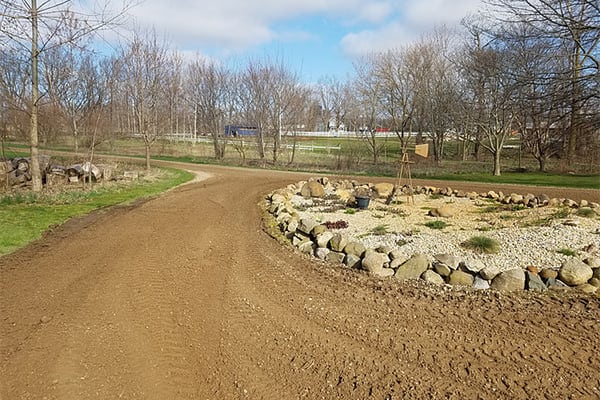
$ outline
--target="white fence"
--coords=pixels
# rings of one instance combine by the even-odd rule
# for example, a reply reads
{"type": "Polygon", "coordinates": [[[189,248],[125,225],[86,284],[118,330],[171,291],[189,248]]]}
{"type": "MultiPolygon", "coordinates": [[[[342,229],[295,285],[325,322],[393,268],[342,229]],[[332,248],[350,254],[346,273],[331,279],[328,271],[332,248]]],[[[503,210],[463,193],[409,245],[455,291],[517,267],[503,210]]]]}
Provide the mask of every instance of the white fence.
{"type": "MultiPolygon", "coordinates": [[[[213,143],[213,138],[209,136],[200,136],[194,137],[189,134],[168,134],[163,136],[165,139],[170,140],[187,142],[198,143],[213,143]]],[[[296,150],[309,151],[323,150],[328,152],[341,150],[341,145],[333,146],[327,146],[307,144],[296,144],[295,146],[296,150]]],[[[256,141],[250,139],[246,140],[239,138],[226,138],[229,143],[244,146],[244,147],[256,145],[256,141]]],[[[294,148],[294,144],[289,144],[281,144],[281,148],[290,150],[294,148]]],[[[265,148],[273,147],[273,143],[265,142],[265,148]]],[[[134,134],[133,137],[138,137],[139,135],[134,134]]]]}

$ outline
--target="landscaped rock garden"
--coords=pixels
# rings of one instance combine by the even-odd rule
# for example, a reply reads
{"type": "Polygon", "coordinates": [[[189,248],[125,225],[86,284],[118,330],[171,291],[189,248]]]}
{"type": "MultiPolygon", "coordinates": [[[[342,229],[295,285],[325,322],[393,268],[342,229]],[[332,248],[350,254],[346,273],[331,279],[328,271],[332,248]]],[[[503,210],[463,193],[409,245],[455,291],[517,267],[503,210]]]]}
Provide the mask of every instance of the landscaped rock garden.
{"type": "Polygon", "coordinates": [[[543,194],[523,194],[494,191],[480,193],[433,187],[396,188],[390,183],[360,183],[356,181],[331,181],[326,177],[299,182],[275,191],[268,196],[268,208],[283,236],[300,251],[322,260],[365,271],[374,276],[400,280],[421,279],[431,284],[507,291],[526,290],[547,291],[573,288],[586,293],[600,295],[600,205],[593,202],[551,198],[543,194]],[[358,196],[369,199],[368,207],[357,208],[358,196]]]}

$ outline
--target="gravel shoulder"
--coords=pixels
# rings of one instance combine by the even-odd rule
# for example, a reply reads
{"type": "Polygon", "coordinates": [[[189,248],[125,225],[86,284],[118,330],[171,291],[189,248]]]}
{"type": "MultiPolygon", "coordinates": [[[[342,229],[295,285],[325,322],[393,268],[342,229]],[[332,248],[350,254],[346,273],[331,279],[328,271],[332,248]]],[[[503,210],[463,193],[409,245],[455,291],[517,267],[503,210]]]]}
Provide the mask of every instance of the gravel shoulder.
{"type": "MultiPolygon", "coordinates": [[[[78,399],[85,398],[186,399],[213,398],[227,399],[334,398],[354,399],[441,398],[600,398],[600,300],[565,294],[539,295],[508,295],[438,290],[421,284],[385,281],[311,260],[279,244],[263,231],[258,203],[268,192],[308,177],[303,174],[188,165],[184,167],[210,173],[211,178],[177,188],[158,198],[133,205],[105,210],[69,222],[16,253],[0,258],[0,399],[78,399]]],[[[589,192],[569,190],[570,197],[590,198],[589,192]]]]}

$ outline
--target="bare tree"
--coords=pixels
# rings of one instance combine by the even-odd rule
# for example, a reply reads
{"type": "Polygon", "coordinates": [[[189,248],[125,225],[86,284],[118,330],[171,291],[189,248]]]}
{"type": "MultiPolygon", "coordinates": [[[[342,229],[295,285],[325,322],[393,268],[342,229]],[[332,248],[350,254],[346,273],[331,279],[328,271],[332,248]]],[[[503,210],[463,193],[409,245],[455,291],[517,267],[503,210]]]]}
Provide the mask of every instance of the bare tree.
{"type": "Polygon", "coordinates": [[[109,6],[109,1],[104,4],[94,3],[95,8],[84,11],[79,11],[73,6],[74,0],[47,0],[39,5],[37,0],[22,1],[16,2],[12,0],[0,0],[0,32],[3,36],[0,40],[6,44],[11,44],[20,51],[26,52],[29,56],[30,64],[31,88],[29,105],[30,123],[30,135],[32,186],[33,191],[42,191],[42,178],[39,163],[38,115],[40,98],[39,75],[39,58],[43,52],[54,47],[75,41],[81,38],[114,26],[121,21],[128,9],[132,7],[133,3],[123,3],[122,8],[116,14],[109,6]]]}
{"type": "Polygon", "coordinates": [[[233,75],[222,66],[203,59],[196,59],[188,66],[186,82],[188,101],[192,108],[194,124],[194,134],[197,134],[198,128],[210,134],[213,140],[215,159],[220,160],[225,156],[226,138],[223,137],[225,120],[227,113],[227,101],[232,88],[233,75]]]}
{"type": "Polygon", "coordinates": [[[338,130],[342,128],[346,129],[345,122],[346,116],[348,112],[350,95],[350,89],[348,84],[331,77],[329,78],[324,78],[318,85],[317,91],[322,109],[321,117],[324,128],[328,130],[338,130]]]}
{"type": "Polygon", "coordinates": [[[133,131],[143,139],[145,147],[146,168],[150,169],[150,151],[152,146],[163,133],[164,124],[166,113],[164,107],[164,93],[166,89],[167,76],[172,65],[167,53],[167,48],[165,44],[160,42],[153,31],[143,38],[138,32],[127,46],[121,50],[121,56],[124,82],[122,82],[126,96],[126,100],[133,118],[133,131]]]}
{"type": "Polygon", "coordinates": [[[84,125],[90,117],[91,113],[99,106],[103,99],[99,81],[95,57],[83,48],[67,44],[66,46],[54,48],[44,54],[43,73],[48,93],[49,101],[56,105],[69,129],[74,141],[74,151],[78,155],[80,138],[84,125]]]}
{"type": "Polygon", "coordinates": [[[257,141],[259,156],[264,162],[266,152],[265,148],[269,138],[272,142],[272,158],[274,163],[278,161],[282,140],[287,131],[283,122],[291,115],[295,99],[300,87],[297,75],[289,69],[281,62],[272,62],[267,60],[263,62],[257,61],[250,61],[241,75],[240,88],[240,103],[246,123],[257,127],[257,141]]]}
{"type": "Polygon", "coordinates": [[[414,99],[414,107],[413,118],[418,130],[425,133],[432,140],[434,161],[439,165],[443,157],[445,140],[448,133],[457,128],[456,119],[456,112],[459,95],[457,84],[459,80],[455,66],[451,61],[451,54],[453,47],[451,42],[452,34],[444,28],[439,28],[410,47],[406,56],[411,76],[414,99]]]}
{"type": "Polygon", "coordinates": [[[384,148],[384,144],[379,139],[377,133],[377,129],[380,125],[382,117],[381,104],[381,98],[383,90],[383,82],[374,74],[377,58],[376,54],[362,57],[354,63],[354,68],[356,76],[354,85],[355,101],[350,117],[353,125],[358,126],[358,135],[363,140],[371,154],[373,163],[377,165],[380,156],[384,148]]]}
{"type": "Polygon", "coordinates": [[[598,50],[600,46],[600,8],[597,0],[486,0],[495,13],[492,17],[503,24],[525,24],[530,28],[531,36],[553,42],[556,56],[564,55],[568,61],[565,70],[553,77],[563,85],[563,90],[569,94],[568,109],[569,122],[566,134],[566,153],[568,165],[572,163],[577,147],[577,139],[582,133],[582,127],[586,121],[585,112],[589,102],[598,97],[600,69],[598,50]]]}
{"type": "Polygon", "coordinates": [[[411,127],[413,110],[413,101],[415,94],[411,84],[411,76],[406,58],[406,53],[405,49],[400,49],[389,51],[380,55],[376,61],[374,74],[381,81],[382,85],[381,103],[382,109],[391,122],[390,129],[397,134],[402,149],[406,148],[409,138],[407,135],[411,131],[411,127]]]}
{"type": "Polygon", "coordinates": [[[471,53],[470,65],[477,68],[471,72],[477,75],[477,85],[475,90],[481,91],[482,96],[474,95],[470,97],[474,101],[473,108],[476,112],[472,117],[473,124],[483,133],[479,143],[493,155],[493,174],[497,176],[501,175],[501,153],[506,140],[512,132],[515,115],[513,98],[515,91],[515,85],[508,70],[509,61],[507,52],[500,48],[489,46],[484,49],[477,49],[471,53]]]}
{"type": "Polygon", "coordinates": [[[26,135],[26,131],[28,123],[27,118],[27,111],[30,86],[28,83],[28,72],[27,65],[22,59],[22,54],[10,48],[0,48],[0,95],[2,107],[2,117],[4,126],[3,137],[20,135],[23,139],[26,135]]]}

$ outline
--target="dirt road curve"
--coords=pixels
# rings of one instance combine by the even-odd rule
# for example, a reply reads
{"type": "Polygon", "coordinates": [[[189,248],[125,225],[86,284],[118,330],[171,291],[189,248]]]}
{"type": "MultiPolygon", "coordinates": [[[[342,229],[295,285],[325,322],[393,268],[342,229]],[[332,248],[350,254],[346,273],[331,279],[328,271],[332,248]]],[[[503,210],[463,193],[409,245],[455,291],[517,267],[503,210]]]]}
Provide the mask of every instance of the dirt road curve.
{"type": "Polygon", "coordinates": [[[311,261],[279,245],[262,231],[257,203],[264,193],[299,179],[294,174],[202,167],[214,175],[206,181],[185,186],[144,204],[97,213],[56,229],[37,243],[0,260],[1,295],[0,400],[29,399],[356,399],[441,398],[464,399],[600,399],[600,301],[592,298],[451,293],[439,293],[423,287],[373,279],[361,274],[311,261]]]}

